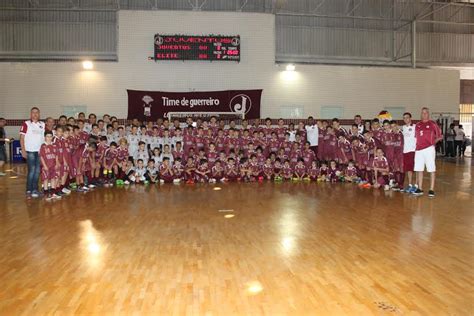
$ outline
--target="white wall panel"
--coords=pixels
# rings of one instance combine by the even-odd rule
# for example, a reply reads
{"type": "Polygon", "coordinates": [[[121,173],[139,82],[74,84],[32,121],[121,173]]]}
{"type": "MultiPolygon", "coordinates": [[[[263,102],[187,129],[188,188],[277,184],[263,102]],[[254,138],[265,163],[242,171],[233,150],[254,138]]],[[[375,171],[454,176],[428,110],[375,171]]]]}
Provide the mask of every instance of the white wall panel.
{"type": "Polygon", "coordinates": [[[282,107],[299,106],[305,115],[319,116],[322,106],[343,106],[346,119],[359,112],[365,117],[372,117],[381,109],[388,107],[403,107],[418,114],[420,106],[430,106],[435,111],[456,112],[458,107],[459,93],[459,72],[451,70],[434,70],[391,68],[375,68],[348,66],[297,65],[294,73],[289,74],[283,71],[285,65],[277,65],[274,60],[275,44],[274,16],[269,14],[217,12],[156,11],[119,11],[119,37],[118,62],[95,63],[94,71],[83,71],[80,62],[36,63],[0,63],[0,116],[14,119],[26,117],[31,106],[39,106],[43,111],[43,116],[59,116],[63,105],[87,105],[89,111],[99,114],[108,113],[123,117],[127,115],[127,98],[126,89],[161,90],[178,91],[263,88],[262,116],[280,117],[282,107]],[[158,32],[165,33],[210,34],[240,34],[242,51],[240,63],[227,62],[173,61],[154,62],[146,59],[153,54],[153,35],[158,32]]]}

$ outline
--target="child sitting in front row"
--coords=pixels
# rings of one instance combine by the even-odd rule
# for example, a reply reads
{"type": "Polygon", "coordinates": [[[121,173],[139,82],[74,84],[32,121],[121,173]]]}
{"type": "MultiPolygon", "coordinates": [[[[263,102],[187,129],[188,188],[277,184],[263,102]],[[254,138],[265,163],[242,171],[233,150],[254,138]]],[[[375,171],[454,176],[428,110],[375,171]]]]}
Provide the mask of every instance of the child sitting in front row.
{"type": "Polygon", "coordinates": [[[299,158],[296,165],[294,168],[294,178],[296,181],[300,181],[307,177],[307,173],[305,163],[304,165],[304,160],[303,158],[299,158]]]}
{"type": "Polygon", "coordinates": [[[379,188],[383,186],[385,191],[389,190],[389,167],[387,159],[384,157],[384,153],[382,149],[378,148],[376,152],[376,155],[373,160],[372,167],[374,174],[374,188],[379,188]]]}
{"type": "Polygon", "coordinates": [[[357,169],[353,160],[348,161],[348,165],[344,173],[345,175],[345,181],[350,182],[356,182],[359,180],[358,169],[357,169]]]}

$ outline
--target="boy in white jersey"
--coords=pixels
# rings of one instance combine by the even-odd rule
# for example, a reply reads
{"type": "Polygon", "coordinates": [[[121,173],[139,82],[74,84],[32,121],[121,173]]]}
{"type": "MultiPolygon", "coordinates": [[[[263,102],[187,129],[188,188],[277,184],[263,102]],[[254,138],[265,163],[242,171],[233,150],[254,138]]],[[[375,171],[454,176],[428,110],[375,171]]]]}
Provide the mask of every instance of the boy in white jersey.
{"type": "Polygon", "coordinates": [[[127,136],[127,140],[129,145],[129,155],[132,157],[134,157],[137,150],[138,150],[140,138],[140,135],[138,135],[138,130],[137,126],[132,126],[131,131],[131,133],[127,136]]]}
{"type": "Polygon", "coordinates": [[[136,166],[138,162],[138,160],[142,160],[143,164],[146,165],[148,164],[149,156],[148,150],[146,148],[146,144],[142,141],[140,141],[138,150],[136,151],[134,155],[134,161],[136,166]]]}

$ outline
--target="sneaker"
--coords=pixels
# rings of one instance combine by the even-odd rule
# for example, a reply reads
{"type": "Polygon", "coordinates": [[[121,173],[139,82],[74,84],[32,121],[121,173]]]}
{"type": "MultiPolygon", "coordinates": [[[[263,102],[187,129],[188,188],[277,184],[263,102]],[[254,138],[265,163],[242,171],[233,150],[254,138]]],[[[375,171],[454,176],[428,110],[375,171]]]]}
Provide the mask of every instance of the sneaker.
{"type": "Polygon", "coordinates": [[[45,200],[47,201],[51,201],[52,199],[52,195],[48,194],[46,195],[45,196],[45,200]]]}
{"type": "Polygon", "coordinates": [[[6,174],[4,172],[0,172],[0,176],[5,176],[6,174]]]}
{"type": "Polygon", "coordinates": [[[418,188],[417,187],[416,192],[415,190],[412,194],[416,196],[420,196],[424,194],[423,190],[421,190],[418,188]]]}
{"type": "Polygon", "coordinates": [[[428,195],[430,197],[435,197],[435,192],[433,190],[429,190],[428,195]]]}
{"type": "Polygon", "coordinates": [[[412,185],[410,191],[407,193],[414,194],[418,188],[418,186],[416,185],[412,185]]]}
{"type": "Polygon", "coordinates": [[[126,179],[123,183],[123,184],[128,185],[131,183],[127,180],[126,179]]]}
{"type": "Polygon", "coordinates": [[[82,187],[78,187],[76,190],[76,192],[86,192],[82,187]]]}
{"type": "Polygon", "coordinates": [[[397,186],[399,185],[396,185],[392,187],[392,190],[395,191],[401,191],[401,189],[397,186]]]}
{"type": "Polygon", "coordinates": [[[61,199],[62,197],[60,195],[53,193],[51,196],[52,199],[61,199]]]}
{"type": "Polygon", "coordinates": [[[403,189],[403,188],[399,191],[403,192],[410,193],[411,190],[413,186],[412,185],[408,185],[407,187],[403,189]]]}
{"type": "Polygon", "coordinates": [[[71,190],[67,189],[68,188],[63,188],[62,191],[62,193],[67,194],[67,195],[71,193],[71,190]]]}
{"type": "Polygon", "coordinates": [[[87,192],[91,190],[86,186],[85,185],[81,187],[84,192],[87,192]]]}
{"type": "Polygon", "coordinates": [[[390,186],[388,185],[384,185],[384,191],[389,191],[390,190],[390,186]]]}
{"type": "Polygon", "coordinates": [[[63,197],[61,196],[66,195],[60,191],[61,192],[54,193],[57,195],[63,197]]]}
{"type": "Polygon", "coordinates": [[[39,192],[38,191],[34,191],[31,193],[31,197],[34,198],[38,198],[39,196],[39,192]]]}
{"type": "Polygon", "coordinates": [[[89,184],[88,187],[89,188],[91,189],[96,188],[96,185],[92,184],[89,184]]]}

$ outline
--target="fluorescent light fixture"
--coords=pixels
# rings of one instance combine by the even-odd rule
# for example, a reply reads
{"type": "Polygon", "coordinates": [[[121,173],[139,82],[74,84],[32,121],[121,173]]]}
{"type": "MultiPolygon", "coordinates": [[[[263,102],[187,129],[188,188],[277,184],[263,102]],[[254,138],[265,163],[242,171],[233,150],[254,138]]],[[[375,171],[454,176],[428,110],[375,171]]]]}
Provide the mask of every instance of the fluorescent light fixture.
{"type": "Polygon", "coordinates": [[[82,66],[83,64],[83,69],[88,70],[94,69],[93,68],[93,62],[91,61],[85,60],[87,61],[83,61],[82,66]]]}
{"type": "Polygon", "coordinates": [[[286,67],[286,71],[295,71],[295,65],[293,64],[288,64],[286,67]]]}

